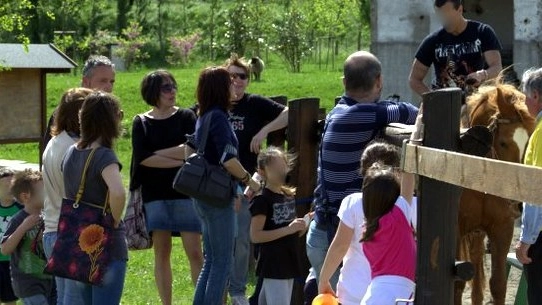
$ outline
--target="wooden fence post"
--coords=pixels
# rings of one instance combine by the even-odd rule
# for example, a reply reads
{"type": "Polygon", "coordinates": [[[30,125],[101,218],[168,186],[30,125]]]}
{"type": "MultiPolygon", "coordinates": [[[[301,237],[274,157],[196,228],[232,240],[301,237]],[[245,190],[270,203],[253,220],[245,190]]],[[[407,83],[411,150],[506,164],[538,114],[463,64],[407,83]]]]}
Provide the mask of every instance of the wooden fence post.
{"type": "MultiPolygon", "coordinates": [[[[456,249],[457,223],[460,188],[456,186],[420,176],[418,214],[418,244],[416,288],[416,305],[453,304],[454,300],[454,269],[456,257],[456,249]]],[[[453,151],[457,151],[459,147],[461,93],[460,89],[454,88],[431,92],[424,95],[423,100],[424,146],[453,151]]]]}
{"type": "MultiPolygon", "coordinates": [[[[297,186],[296,198],[302,202],[296,208],[298,217],[303,217],[310,209],[311,201],[316,183],[318,147],[317,131],[319,111],[319,98],[302,98],[289,101],[288,142],[288,150],[297,154],[297,160],[294,168],[290,175],[290,184],[297,186]]],[[[304,282],[295,282],[291,305],[303,305],[303,292],[304,282]]],[[[308,273],[310,265],[306,256],[305,237],[299,245],[298,251],[302,258],[300,262],[302,270],[306,270],[305,278],[308,273]]]]}
{"type": "MultiPolygon", "coordinates": [[[[285,145],[286,139],[287,128],[282,128],[284,129],[277,130],[268,134],[267,141],[267,145],[270,146],[275,146],[284,149],[285,145]]],[[[273,101],[286,106],[287,104],[287,98],[288,97],[280,95],[282,96],[276,96],[268,97],[273,101]]]]}

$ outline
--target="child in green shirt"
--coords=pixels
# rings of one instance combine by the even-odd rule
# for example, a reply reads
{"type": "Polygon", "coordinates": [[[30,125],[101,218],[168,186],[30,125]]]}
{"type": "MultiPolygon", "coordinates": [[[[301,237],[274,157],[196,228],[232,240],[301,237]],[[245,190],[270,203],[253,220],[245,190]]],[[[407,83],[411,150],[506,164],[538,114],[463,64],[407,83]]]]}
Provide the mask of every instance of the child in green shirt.
{"type": "MultiPolygon", "coordinates": [[[[5,168],[0,168],[0,241],[3,236],[11,219],[22,207],[14,198],[10,191],[10,186],[14,173],[12,170],[5,168]]],[[[4,255],[0,253],[0,303],[7,305],[15,305],[17,300],[12,288],[10,270],[10,255],[4,255]]]]}

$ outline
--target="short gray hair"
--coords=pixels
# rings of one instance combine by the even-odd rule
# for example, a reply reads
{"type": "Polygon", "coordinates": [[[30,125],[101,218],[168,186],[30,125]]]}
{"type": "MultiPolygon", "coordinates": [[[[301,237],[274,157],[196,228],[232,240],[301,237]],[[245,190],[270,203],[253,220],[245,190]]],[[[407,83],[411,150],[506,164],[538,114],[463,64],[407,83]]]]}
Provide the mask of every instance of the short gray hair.
{"type": "Polygon", "coordinates": [[[542,68],[532,68],[524,72],[522,79],[522,91],[530,97],[535,90],[542,96],[542,68]]]}
{"type": "Polygon", "coordinates": [[[82,73],[83,77],[90,77],[94,68],[96,67],[103,66],[115,68],[114,64],[111,61],[108,57],[100,55],[91,55],[85,62],[84,67],[83,65],[82,73]]]}

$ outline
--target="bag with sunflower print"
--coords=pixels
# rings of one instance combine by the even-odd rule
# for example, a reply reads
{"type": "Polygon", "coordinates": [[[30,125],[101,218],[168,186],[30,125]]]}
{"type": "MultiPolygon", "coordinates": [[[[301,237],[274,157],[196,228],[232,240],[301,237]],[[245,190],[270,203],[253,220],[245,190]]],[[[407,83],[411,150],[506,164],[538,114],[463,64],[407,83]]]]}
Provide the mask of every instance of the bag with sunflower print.
{"type": "Polygon", "coordinates": [[[57,234],[57,240],[54,245],[52,254],[45,268],[45,272],[59,277],[71,279],[93,285],[101,285],[104,275],[111,260],[108,252],[103,249],[111,249],[111,237],[114,227],[114,221],[109,208],[109,194],[107,194],[105,205],[99,205],[82,201],[87,169],[96,149],[93,149],[86,161],[80,185],[75,200],[64,198],[62,202],[57,234]]]}

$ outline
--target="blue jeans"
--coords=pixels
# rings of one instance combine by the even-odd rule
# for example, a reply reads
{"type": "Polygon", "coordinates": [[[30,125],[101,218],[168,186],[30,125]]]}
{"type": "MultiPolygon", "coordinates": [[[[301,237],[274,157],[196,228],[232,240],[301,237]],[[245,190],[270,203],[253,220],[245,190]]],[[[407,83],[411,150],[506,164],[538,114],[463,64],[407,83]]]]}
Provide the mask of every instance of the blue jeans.
{"type": "Polygon", "coordinates": [[[250,233],[249,235],[251,220],[251,214],[249,208],[249,202],[243,197],[241,207],[239,211],[235,214],[236,222],[236,231],[233,261],[231,273],[229,289],[229,294],[232,296],[245,296],[247,280],[250,252],[250,233]]]}
{"type": "MultiPolygon", "coordinates": [[[[310,224],[306,240],[306,248],[307,256],[316,276],[317,283],[319,281],[319,277],[330,243],[327,231],[317,228],[317,224],[314,219],[310,224]]],[[[331,285],[335,290],[338,281],[339,275],[339,268],[334,273],[330,280],[331,285]]]]}
{"type": "MultiPolygon", "coordinates": [[[[65,305],[70,304],[64,300],[65,295],[65,291],[73,290],[76,289],[76,281],[59,277],[55,277],[56,290],[57,300],[57,305],[65,305]]],[[[57,232],[48,232],[43,234],[43,245],[45,254],[48,260],[51,257],[54,245],[57,239],[57,232]]]]}
{"type": "Polygon", "coordinates": [[[21,299],[23,304],[26,305],[47,305],[49,304],[46,296],[41,294],[37,294],[39,295],[35,295],[28,297],[26,297],[21,299]]]}
{"type": "Polygon", "coordinates": [[[233,258],[234,228],[235,213],[233,207],[233,202],[227,208],[217,208],[199,200],[194,200],[195,208],[202,222],[204,263],[197,282],[193,303],[193,305],[222,305],[224,294],[229,277],[233,258]]]}
{"type": "Polygon", "coordinates": [[[114,260],[109,265],[103,279],[103,286],[95,286],[80,282],[76,282],[74,289],[66,289],[65,292],[64,304],[75,305],[119,305],[121,299],[124,283],[126,271],[127,261],[123,260],[114,260]]]}

